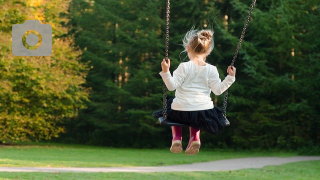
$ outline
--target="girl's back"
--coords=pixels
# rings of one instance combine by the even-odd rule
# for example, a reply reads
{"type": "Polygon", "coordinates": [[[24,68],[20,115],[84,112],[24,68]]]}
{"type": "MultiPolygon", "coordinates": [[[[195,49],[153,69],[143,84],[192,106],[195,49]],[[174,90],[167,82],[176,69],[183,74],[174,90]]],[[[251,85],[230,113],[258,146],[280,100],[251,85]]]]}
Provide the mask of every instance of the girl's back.
{"type": "MultiPolygon", "coordinates": [[[[223,125],[215,109],[210,96],[211,90],[214,94],[218,95],[222,94],[226,89],[230,87],[235,80],[235,73],[236,69],[233,67],[228,67],[227,71],[229,74],[222,83],[216,67],[205,62],[207,57],[211,52],[213,48],[213,32],[210,30],[192,30],[188,32],[183,40],[183,44],[190,60],[187,62],[181,63],[174,72],[172,77],[169,70],[170,66],[170,59],[161,61],[162,71],[160,74],[167,87],[171,91],[176,90],[175,96],[171,104],[167,104],[168,119],[179,123],[190,124],[190,136],[189,143],[186,149],[185,154],[192,155],[198,153],[200,146],[200,128],[204,129],[210,133],[217,134],[221,132],[223,125]]],[[[170,151],[174,153],[182,153],[182,127],[176,126],[172,126],[172,133],[173,137],[170,151]]]]}
{"type": "Polygon", "coordinates": [[[208,84],[208,80],[209,80],[207,75],[211,65],[207,64],[203,66],[196,65],[193,61],[189,61],[180,64],[176,71],[174,71],[173,76],[180,76],[182,82],[176,87],[175,98],[172,105],[173,109],[186,110],[193,110],[206,109],[211,107],[212,102],[210,96],[211,91],[208,84]],[[184,72],[186,73],[179,73],[184,72]]]}

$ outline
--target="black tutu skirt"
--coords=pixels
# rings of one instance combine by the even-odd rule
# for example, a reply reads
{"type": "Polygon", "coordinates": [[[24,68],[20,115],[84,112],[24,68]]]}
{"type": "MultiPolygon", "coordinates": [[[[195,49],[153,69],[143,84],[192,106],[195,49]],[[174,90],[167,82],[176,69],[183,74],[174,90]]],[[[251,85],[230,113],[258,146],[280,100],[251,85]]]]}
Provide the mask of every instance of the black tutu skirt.
{"type": "Polygon", "coordinates": [[[225,121],[223,117],[222,116],[222,111],[219,107],[215,107],[211,109],[194,111],[180,111],[171,109],[171,105],[173,100],[173,98],[172,98],[167,101],[167,108],[168,120],[180,123],[187,124],[197,129],[201,129],[207,131],[208,133],[215,134],[220,134],[225,126],[225,121]]]}

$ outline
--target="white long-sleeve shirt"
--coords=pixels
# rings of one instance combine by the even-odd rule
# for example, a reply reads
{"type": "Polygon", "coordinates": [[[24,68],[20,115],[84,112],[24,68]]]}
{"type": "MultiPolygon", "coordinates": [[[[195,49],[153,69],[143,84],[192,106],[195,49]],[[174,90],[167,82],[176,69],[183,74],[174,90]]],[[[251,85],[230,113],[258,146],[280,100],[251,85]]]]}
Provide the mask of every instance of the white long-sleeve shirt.
{"type": "Polygon", "coordinates": [[[173,77],[169,71],[165,73],[159,72],[169,91],[173,91],[176,90],[175,97],[171,106],[172,110],[189,111],[194,111],[210,109],[214,107],[213,101],[211,99],[210,95],[211,91],[216,95],[220,95],[232,85],[235,80],[235,76],[227,76],[221,83],[221,79],[219,78],[219,74],[216,67],[207,63],[205,66],[200,66],[191,61],[180,63],[177,69],[173,73],[173,77]]]}

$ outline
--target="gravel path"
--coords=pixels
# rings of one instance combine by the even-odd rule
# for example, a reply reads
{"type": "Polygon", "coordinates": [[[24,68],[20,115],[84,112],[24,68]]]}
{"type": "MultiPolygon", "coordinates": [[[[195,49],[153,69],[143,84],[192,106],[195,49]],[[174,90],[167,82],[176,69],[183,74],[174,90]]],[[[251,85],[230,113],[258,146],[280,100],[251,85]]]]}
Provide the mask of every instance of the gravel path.
{"type": "Polygon", "coordinates": [[[296,157],[281,158],[279,157],[267,157],[245,158],[222,160],[214,161],[210,162],[189,164],[183,165],[161,166],[157,167],[117,167],[95,168],[56,168],[34,167],[0,167],[0,172],[172,172],[209,171],[225,171],[245,169],[252,168],[261,168],[265,166],[274,165],[281,165],[286,163],[302,161],[320,160],[320,156],[298,156],[296,157]]]}

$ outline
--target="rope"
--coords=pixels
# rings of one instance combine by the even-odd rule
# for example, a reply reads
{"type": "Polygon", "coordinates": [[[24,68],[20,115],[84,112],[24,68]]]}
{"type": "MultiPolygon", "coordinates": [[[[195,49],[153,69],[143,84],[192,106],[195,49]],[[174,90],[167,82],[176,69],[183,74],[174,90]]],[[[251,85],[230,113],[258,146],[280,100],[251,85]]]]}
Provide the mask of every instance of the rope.
{"type": "MultiPolygon", "coordinates": [[[[238,55],[240,47],[241,47],[241,44],[245,34],[248,24],[250,20],[251,15],[254,7],[256,3],[256,0],[252,0],[252,2],[249,12],[247,16],[247,18],[244,24],[244,25],[239,41],[233,58],[230,66],[233,66],[238,55]]],[[[224,94],[223,112],[223,114],[226,119],[227,98],[228,100],[228,90],[226,90],[224,94]]]]}
{"type": "MultiPolygon", "coordinates": [[[[169,31],[170,15],[170,0],[167,0],[166,9],[166,28],[165,45],[165,60],[168,61],[169,53],[169,31]]],[[[167,118],[167,94],[166,96],[167,89],[165,83],[163,83],[163,119],[166,120],[167,118]]]]}

